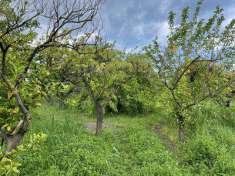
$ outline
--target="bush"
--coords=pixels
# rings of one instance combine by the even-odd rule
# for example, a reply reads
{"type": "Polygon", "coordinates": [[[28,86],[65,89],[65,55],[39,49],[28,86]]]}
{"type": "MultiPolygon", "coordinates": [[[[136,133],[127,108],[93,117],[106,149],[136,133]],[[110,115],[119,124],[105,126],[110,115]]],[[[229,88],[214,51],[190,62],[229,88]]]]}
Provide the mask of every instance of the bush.
{"type": "Polygon", "coordinates": [[[183,160],[183,164],[187,167],[191,168],[193,174],[194,173],[200,175],[235,175],[235,160],[233,156],[228,149],[223,143],[218,143],[216,140],[209,136],[203,135],[198,135],[193,139],[188,142],[189,143],[184,144],[182,154],[183,160]]]}
{"type": "Polygon", "coordinates": [[[37,151],[41,149],[40,148],[41,143],[45,141],[47,137],[44,133],[36,133],[38,134],[33,133],[33,134],[29,136],[29,140],[27,141],[25,145],[21,145],[15,150],[14,150],[10,153],[4,153],[4,149],[2,148],[0,148],[0,176],[14,176],[19,175],[20,171],[19,169],[21,165],[20,161],[22,160],[18,158],[18,157],[24,153],[29,151],[32,153],[37,153],[37,151]]]}

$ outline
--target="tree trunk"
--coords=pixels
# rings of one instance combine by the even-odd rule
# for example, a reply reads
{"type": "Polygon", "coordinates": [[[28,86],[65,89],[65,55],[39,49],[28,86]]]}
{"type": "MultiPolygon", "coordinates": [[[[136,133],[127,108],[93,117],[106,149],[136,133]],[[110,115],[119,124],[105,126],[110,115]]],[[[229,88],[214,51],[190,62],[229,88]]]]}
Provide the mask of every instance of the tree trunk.
{"type": "Polygon", "coordinates": [[[185,136],[184,121],[184,117],[182,115],[178,115],[177,119],[178,123],[178,137],[180,142],[184,142],[185,140],[185,136]]]}
{"type": "Polygon", "coordinates": [[[96,135],[99,135],[101,133],[103,124],[104,112],[104,110],[100,102],[98,100],[96,103],[95,101],[95,105],[96,117],[97,118],[96,121],[97,119],[96,126],[96,135]]]}
{"type": "Polygon", "coordinates": [[[5,152],[8,153],[17,148],[20,144],[22,141],[29,127],[30,121],[30,119],[21,120],[18,124],[13,132],[9,134],[4,134],[3,138],[4,140],[5,145],[6,143],[6,148],[5,152]]]}
{"type": "Polygon", "coordinates": [[[18,133],[14,135],[7,135],[5,138],[6,148],[5,152],[8,153],[17,148],[17,147],[21,142],[23,139],[25,133],[18,133]]]}

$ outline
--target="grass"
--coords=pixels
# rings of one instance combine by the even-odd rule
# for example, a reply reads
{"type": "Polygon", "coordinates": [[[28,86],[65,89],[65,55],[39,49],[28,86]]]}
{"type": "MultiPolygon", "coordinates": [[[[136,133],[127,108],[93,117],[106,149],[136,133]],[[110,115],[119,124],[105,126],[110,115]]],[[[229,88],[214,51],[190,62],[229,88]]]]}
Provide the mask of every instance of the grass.
{"type": "MultiPolygon", "coordinates": [[[[94,118],[80,113],[73,109],[69,109],[63,110],[55,106],[49,106],[45,105],[35,110],[33,124],[26,140],[29,140],[30,134],[42,132],[48,135],[47,139],[37,151],[29,151],[21,153],[18,158],[21,162],[21,175],[28,176],[61,176],[130,176],[156,176],[199,175],[235,175],[235,150],[234,126],[226,121],[221,121],[212,117],[208,118],[209,122],[205,123],[201,128],[200,132],[196,132],[185,144],[178,144],[176,153],[169,151],[152,128],[158,123],[162,123],[162,131],[174,141],[176,141],[177,135],[175,127],[164,119],[165,115],[160,113],[132,117],[124,115],[115,115],[106,117],[105,124],[109,124],[111,128],[105,128],[102,134],[98,137],[85,128],[85,124],[96,121],[94,118]]],[[[225,116],[234,116],[233,110],[225,116]]],[[[230,120],[234,118],[225,117],[230,120]]],[[[225,115],[225,112],[220,113],[225,115]]]]}

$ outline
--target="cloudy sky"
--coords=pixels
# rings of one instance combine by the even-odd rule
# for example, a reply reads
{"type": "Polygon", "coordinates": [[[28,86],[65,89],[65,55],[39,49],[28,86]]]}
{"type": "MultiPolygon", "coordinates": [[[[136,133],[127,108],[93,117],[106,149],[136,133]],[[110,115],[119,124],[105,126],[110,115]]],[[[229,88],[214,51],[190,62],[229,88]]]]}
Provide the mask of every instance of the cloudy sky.
{"type": "MultiPolygon", "coordinates": [[[[186,6],[195,7],[196,0],[105,0],[101,13],[103,21],[103,29],[105,37],[109,40],[116,41],[117,47],[128,50],[137,46],[142,46],[150,42],[157,35],[160,41],[160,42],[164,43],[168,31],[167,22],[167,17],[170,10],[174,11],[180,15],[180,10],[186,6]]],[[[204,0],[200,16],[206,18],[211,15],[216,6],[219,5],[224,8],[224,14],[226,18],[225,23],[234,18],[235,18],[235,0],[204,0]]]]}

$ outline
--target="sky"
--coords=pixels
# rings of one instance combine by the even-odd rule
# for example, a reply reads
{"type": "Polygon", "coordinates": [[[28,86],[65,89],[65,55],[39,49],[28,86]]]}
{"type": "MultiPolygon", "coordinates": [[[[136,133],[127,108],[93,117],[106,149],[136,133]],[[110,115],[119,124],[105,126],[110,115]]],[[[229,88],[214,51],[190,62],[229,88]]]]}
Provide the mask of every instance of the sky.
{"type": "MultiPolygon", "coordinates": [[[[166,43],[166,37],[168,33],[168,27],[167,23],[168,11],[173,10],[177,15],[175,16],[179,17],[182,8],[188,6],[193,8],[196,4],[196,0],[105,0],[101,10],[101,14],[102,20],[103,25],[102,30],[106,39],[110,41],[116,41],[116,46],[121,49],[132,50],[138,46],[139,47],[143,46],[149,43],[158,35],[159,42],[163,44],[166,43]]],[[[228,23],[231,19],[235,18],[235,0],[204,0],[201,10],[200,17],[207,19],[206,18],[213,14],[213,11],[217,5],[218,5],[224,9],[225,20],[226,19],[225,23],[228,23]]]]}

